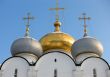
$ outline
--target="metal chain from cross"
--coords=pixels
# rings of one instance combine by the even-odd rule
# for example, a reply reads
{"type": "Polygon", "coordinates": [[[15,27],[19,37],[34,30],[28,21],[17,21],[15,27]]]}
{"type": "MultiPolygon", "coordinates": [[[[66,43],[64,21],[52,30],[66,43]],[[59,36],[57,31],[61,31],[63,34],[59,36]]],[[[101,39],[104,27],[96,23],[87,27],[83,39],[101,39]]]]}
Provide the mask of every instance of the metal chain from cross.
{"type": "Polygon", "coordinates": [[[56,21],[60,20],[59,19],[59,10],[64,10],[64,8],[59,8],[58,1],[59,0],[56,0],[56,8],[51,8],[48,10],[55,10],[56,12],[56,21]]]}
{"type": "Polygon", "coordinates": [[[26,31],[25,36],[29,36],[29,32],[30,20],[33,20],[35,18],[31,16],[30,17],[30,13],[27,13],[27,17],[22,18],[25,20],[27,20],[26,29],[26,31]]]}
{"type": "Polygon", "coordinates": [[[84,37],[87,36],[87,26],[86,21],[92,19],[90,17],[86,17],[86,13],[81,14],[83,15],[83,17],[79,17],[79,20],[84,20],[84,37]]]}

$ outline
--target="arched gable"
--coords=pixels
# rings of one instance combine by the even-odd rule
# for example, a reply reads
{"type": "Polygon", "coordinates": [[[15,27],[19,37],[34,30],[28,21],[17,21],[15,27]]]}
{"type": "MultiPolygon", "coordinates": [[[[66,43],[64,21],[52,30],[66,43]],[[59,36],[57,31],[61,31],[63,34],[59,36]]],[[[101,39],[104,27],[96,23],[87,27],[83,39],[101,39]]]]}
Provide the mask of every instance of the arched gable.
{"type": "Polygon", "coordinates": [[[40,77],[45,77],[43,76],[48,77],[54,77],[52,76],[56,77],[58,76],[59,77],[73,77],[73,71],[76,70],[76,66],[75,63],[71,57],[64,53],[60,52],[56,52],[58,51],[54,52],[48,53],[42,56],[37,62],[35,66],[35,70],[37,71],[37,76],[40,77]]]}
{"type": "Polygon", "coordinates": [[[83,61],[81,65],[81,69],[83,72],[84,77],[107,77],[108,74],[107,73],[109,69],[108,63],[103,59],[98,57],[91,57],[87,58],[83,61]]]}
{"type": "Polygon", "coordinates": [[[29,68],[29,64],[24,58],[20,57],[12,57],[10,58],[9,58],[3,62],[2,66],[1,67],[1,73],[2,77],[27,77],[28,72],[29,68]]]}

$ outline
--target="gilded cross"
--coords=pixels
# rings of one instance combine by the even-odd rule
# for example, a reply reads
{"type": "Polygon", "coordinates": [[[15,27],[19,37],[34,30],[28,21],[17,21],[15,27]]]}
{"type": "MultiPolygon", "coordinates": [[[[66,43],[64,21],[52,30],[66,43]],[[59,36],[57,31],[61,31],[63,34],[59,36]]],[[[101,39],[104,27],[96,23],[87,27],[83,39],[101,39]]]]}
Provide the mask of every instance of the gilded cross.
{"type": "Polygon", "coordinates": [[[56,12],[56,21],[60,20],[59,19],[59,10],[64,10],[64,8],[59,8],[58,1],[59,0],[56,0],[56,8],[51,8],[48,10],[55,10],[56,12]]]}
{"type": "Polygon", "coordinates": [[[83,15],[83,17],[79,17],[79,20],[84,20],[84,37],[87,36],[87,26],[86,21],[92,19],[90,17],[86,17],[86,13],[81,14],[83,15]]]}
{"type": "Polygon", "coordinates": [[[33,20],[35,18],[31,16],[30,17],[30,13],[27,13],[27,17],[22,18],[25,20],[27,20],[26,29],[26,31],[25,36],[29,36],[29,32],[30,20],[33,20]]]}

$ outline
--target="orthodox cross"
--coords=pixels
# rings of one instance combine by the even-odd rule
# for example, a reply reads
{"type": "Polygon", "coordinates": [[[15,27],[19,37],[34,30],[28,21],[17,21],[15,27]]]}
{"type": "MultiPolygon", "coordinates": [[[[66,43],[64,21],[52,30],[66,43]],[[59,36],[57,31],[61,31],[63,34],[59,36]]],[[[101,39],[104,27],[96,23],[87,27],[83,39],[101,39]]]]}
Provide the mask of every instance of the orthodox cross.
{"type": "Polygon", "coordinates": [[[79,17],[79,20],[84,20],[84,37],[87,36],[87,26],[86,21],[92,19],[90,17],[86,17],[86,13],[81,14],[83,15],[83,17],[79,17]]]}
{"type": "Polygon", "coordinates": [[[56,12],[56,21],[60,20],[59,19],[59,10],[64,10],[64,8],[59,8],[58,1],[59,0],[56,0],[56,8],[51,8],[48,10],[55,10],[56,12]]]}
{"type": "Polygon", "coordinates": [[[18,71],[18,69],[15,69],[14,76],[15,77],[17,77],[18,71]]]}
{"type": "Polygon", "coordinates": [[[54,72],[54,77],[57,77],[57,69],[55,69],[54,72]]]}
{"type": "Polygon", "coordinates": [[[35,18],[31,16],[30,17],[30,13],[27,13],[27,17],[22,18],[25,20],[27,20],[26,29],[26,31],[25,36],[29,36],[29,32],[30,20],[33,20],[35,18]]]}

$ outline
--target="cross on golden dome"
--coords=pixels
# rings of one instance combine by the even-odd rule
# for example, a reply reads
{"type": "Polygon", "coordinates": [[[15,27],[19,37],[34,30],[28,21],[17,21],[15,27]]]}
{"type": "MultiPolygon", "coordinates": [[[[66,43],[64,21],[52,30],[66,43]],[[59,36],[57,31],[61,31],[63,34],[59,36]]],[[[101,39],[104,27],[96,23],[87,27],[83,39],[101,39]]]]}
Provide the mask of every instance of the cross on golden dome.
{"type": "Polygon", "coordinates": [[[51,8],[48,10],[55,10],[56,12],[56,22],[54,23],[55,29],[54,33],[55,32],[60,32],[61,21],[60,23],[59,20],[59,10],[64,10],[64,8],[59,8],[58,4],[58,0],[56,0],[56,8],[51,8]]]}
{"type": "Polygon", "coordinates": [[[22,18],[25,20],[27,20],[26,29],[26,31],[25,36],[29,36],[29,32],[30,20],[33,20],[35,18],[31,16],[30,17],[30,13],[27,13],[27,17],[22,18]]]}
{"type": "Polygon", "coordinates": [[[86,17],[86,13],[81,14],[83,15],[83,17],[79,17],[79,20],[84,20],[84,37],[87,36],[87,26],[86,21],[92,19],[90,17],[86,17]]]}
{"type": "Polygon", "coordinates": [[[59,10],[64,10],[64,8],[59,8],[58,1],[59,0],[56,0],[56,8],[51,8],[48,10],[55,10],[56,12],[56,21],[60,20],[59,19],[59,12],[58,14],[59,10]]]}

